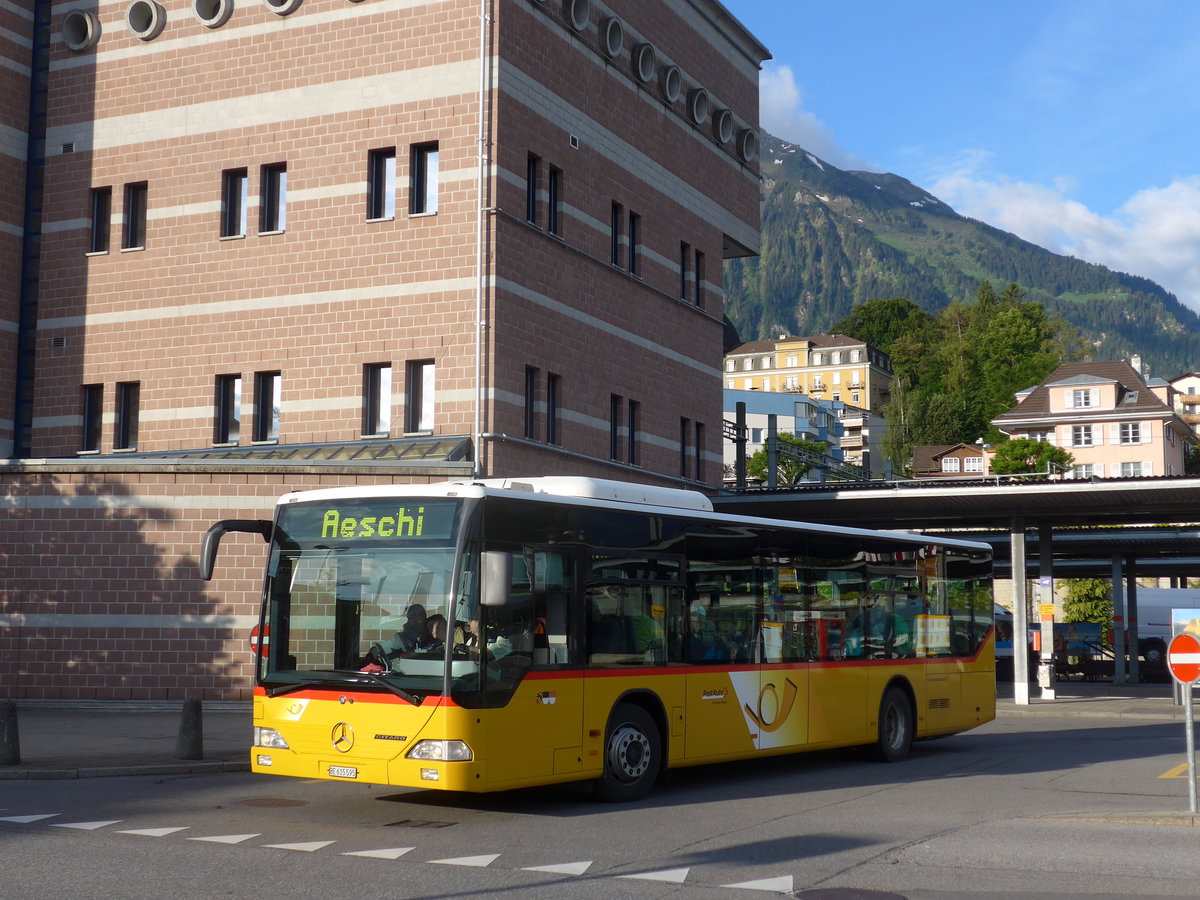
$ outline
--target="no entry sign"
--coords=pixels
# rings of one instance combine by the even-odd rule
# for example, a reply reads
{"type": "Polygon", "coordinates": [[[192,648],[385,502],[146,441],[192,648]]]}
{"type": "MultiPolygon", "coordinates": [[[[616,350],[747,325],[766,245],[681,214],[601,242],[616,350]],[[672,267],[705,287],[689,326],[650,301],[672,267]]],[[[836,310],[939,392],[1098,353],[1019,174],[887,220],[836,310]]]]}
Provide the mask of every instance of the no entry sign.
{"type": "Polygon", "coordinates": [[[1195,635],[1188,633],[1182,633],[1173,638],[1168,648],[1167,663],[1173,678],[1181,684],[1190,685],[1194,683],[1200,675],[1200,640],[1195,635]]]}

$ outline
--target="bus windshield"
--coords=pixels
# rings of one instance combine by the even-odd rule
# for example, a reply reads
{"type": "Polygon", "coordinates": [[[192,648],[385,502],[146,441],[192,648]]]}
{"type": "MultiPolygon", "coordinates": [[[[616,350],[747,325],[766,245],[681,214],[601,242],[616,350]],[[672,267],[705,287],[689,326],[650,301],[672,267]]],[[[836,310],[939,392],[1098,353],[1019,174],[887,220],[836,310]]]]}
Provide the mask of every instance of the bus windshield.
{"type": "MultiPolygon", "coordinates": [[[[377,499],[308,503],[281,508],[276,525],[269,566],[263,634],[267,636],[266,652],[260,657],[259,680],[273,694],[313,685],[333,683],[383,687],[413,702],[443,689],[448,638],[455,622],[464,620],[472,611],[454,602],[456,545],[462,508],[458,501],[377,499]]],[[[460,596],[471,594],[470,573],[459,578],[460,596]]]]}

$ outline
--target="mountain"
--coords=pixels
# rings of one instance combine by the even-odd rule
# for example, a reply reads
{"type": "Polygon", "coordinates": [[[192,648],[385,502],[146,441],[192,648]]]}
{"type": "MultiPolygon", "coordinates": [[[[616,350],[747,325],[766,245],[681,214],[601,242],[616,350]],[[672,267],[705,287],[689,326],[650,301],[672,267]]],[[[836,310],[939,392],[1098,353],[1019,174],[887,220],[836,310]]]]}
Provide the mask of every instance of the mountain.
{"type": "Polygon", "coordinates": [[[982,279],[991,281],[998,292],[1015,281],[1034,299],[1075,326],[1099,359],[1119,359],[1140,355],[1155,375],[1167,378],[1200,369],[1200,317],[1155,282],[1051,252],[959,213],[899,175],[843,171],[792,144],[764,135],[761,257],[731,261],[726,268],[726,312],[743,340],[823,333],[859,304],[876,299],[903,296],[933,313],[955,299],[971,302],[982,279]]]}

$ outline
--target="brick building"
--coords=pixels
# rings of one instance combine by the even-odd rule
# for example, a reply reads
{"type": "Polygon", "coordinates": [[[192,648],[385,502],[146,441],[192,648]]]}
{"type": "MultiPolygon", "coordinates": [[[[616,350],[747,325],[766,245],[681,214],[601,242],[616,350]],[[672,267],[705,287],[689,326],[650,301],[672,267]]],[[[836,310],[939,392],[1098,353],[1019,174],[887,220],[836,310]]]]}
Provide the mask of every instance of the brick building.
{"type": "Polygon", "coordinates": [[[5,466],[7,573],[0,585],[0,692],[16,696],[243,696],[249,685],[244,628],[253,619],[261,553],[253,544],[209,586],[195,579],[194,556],[202,530],[216,517],[265,515],[284,488],[341,483],[560,472],[710,486],[721,480],[722,259],[758,252],[757,71],[768,51],[715,0],[559,0],[275,0],[235,6],[228,0],[153,0],[56,7],[34,0],[0,1],[0,181],[0,341],[0,454],[20,458],[5,466]],[[12,202],[36,187],[31,204],[12,202]],[[18,276],[25,258],[35,277],[18,276]]]}

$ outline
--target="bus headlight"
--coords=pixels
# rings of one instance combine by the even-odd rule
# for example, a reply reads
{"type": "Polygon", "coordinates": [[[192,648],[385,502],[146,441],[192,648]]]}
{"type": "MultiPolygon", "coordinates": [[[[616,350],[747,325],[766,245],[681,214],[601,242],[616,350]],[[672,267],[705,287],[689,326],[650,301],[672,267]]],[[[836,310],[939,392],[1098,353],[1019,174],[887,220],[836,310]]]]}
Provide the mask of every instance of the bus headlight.
{"type": "Polygon", "coordinates": [[[289,749],[289,745],[280,733],[276,729],[259,726],[254,726],[253,742],[254,746],[265,747],[277,749],[289,749]]]}
{"type": "Polygon", "coordinates": [[[421,740],[406,754],[409,759],[437,761],[470,761],[473,757],[472,752],[465,742],[458,740],[421,740]]]}

